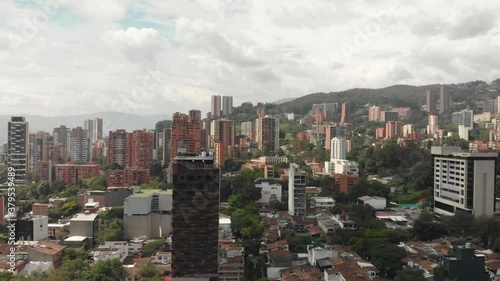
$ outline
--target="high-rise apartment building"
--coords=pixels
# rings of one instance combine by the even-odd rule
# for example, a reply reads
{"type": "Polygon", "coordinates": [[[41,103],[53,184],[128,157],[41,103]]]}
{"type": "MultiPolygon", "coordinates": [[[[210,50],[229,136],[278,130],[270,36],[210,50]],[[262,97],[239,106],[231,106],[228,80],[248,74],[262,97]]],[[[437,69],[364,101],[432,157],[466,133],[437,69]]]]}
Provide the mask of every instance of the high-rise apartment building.
{"type": "Polygon", "coordinates": [[[415,129],[413,124],[407,124],[403,125],[403,137],[405,137],[414,133],[415,133],[415,129]]]}
{"type": "Polygon", "coordinates": [[[97,118],[93,119],[88,119],[84,121],[84,125],[83,129],[86,131],[87,137],[89,140],[91,145],[95,144],[99,139],[103,139],[103,120],[100,118],[97,118]]]}
{"type": "Polygon", "coordinates": [[[385,122],[394,121],[398,121],[399,119],[399,113],[394,111],[381,111],[380,117],[380,121],[385,122]]]}
{"type": "Polygon", "coordinates": [[[29,134],[29,149],[30,153],[29,158],[29,169],[32,171],[37,171],[38,167],[38,163],[44,161],[49,161],[51,148],[52,148],[52,138],[48,132],[40,132],[29,134]]]}
{"type": "Polygon", "coordinates": [[[385,128],[386,139],[390,139],[394,137],[399,137],[403,136],[403,134],[402,125],[400,121],[390,121],[386,123],[386,130],[385,128]]]}
{"type": "Polygon", "coordinates": [[[64,182],[68,185],[77,184],[80,179],[86,179],[94,177],[99,176],[100,172],[100,166],[94,163],[76,164],[71,162],[66,164],[55,164],[55,170],[56,180],[60,180],[64,182]]]}
{"type": "Polygon", "coordinates": [[[347,146],[347,142],[345,138],[346,137],[335,137],[331,139],[331,159],[346,159],[347,146]]]}
{"type": "Polygon", "coordinates": [[[493,121],[493,138],[495,141],[499,141],[500,139],[500,118],[495,118],[493,121]]]}
{"type": "Polygon", "coordinates": [[[276,118],[268,116],[260,117],[260,118],[256,119],[256,133],[258,145],[258,149],[262,151],[264,155],[269,155],[276,154],[279,149],[279,120],[276,118]]]}
{"type": "Polygon", "coordinates": [[[300,169],[299,165],[294,163],[290,163],[290,167],[288,171],[288,177],[289,175],[288,184],[288,206],[289,214],[293,216],[306,216],[306,173],[300,169]]]}
{"type": "MultiPolygon", "coordinates": [[[[218,141],[222,142],[224,147],[234,147],[235,131],[235,125],[233,120],[220,119],[218,120],[213,120],[211,124],[211,138],[212,142],[218,141]]],[[[227,156],[230,157],[232,156],[227,156]]]]}
{"type": "Polygon", "coordinates": [[[438,129],[438,116],[436,115],[430,115],[428,116],[428,120],[427,133],[429,134],[433,134],[437,133],[438,129]]]}
{"type": "Polygon", "coordinates": [[[429,89],[427,89],[426,92],[426,111],[431,114],[435,114],[437,112],[436,109],[436,94],[429,89]]]}
{"type": "Polygon", "coordinates": [[[350,113],[349,102],[346,102],[342,103],[342,111],[341,122],[342,124],[347,123],[349,123],[350,119],[350,113]]]}
{"type": "Polygon", "coordinates": [[[162,137],[163,145],[162,143],[163,151],[162,150],[163,155],[162,163],[165,167],[166,166],[170,165],[171,159],[172,139],[172,130],[171,125],[170,127],[163,130],[163,139],[162,137]]]}
{"type": "Polygon", "coordinates": [[[472,110],[465,109],[460,111],[452,113],[452,123],[456,124],[457,125],[461,125],[468,129],[473,129],[474,115],[472,110]]]}
{"type": "Polygon", "coordinates": [[[80,127],[77,127],[71,131],[71,161],[80,164],[84,164],[90,161],[90,142],[87,136],[87,131],[80,127]]]}
{"type": "Polygon", "coordinates": [[[116,163],[125,168],[149,169],[154,157],[154,147],[155,137],[154,133],[143,130],[139,130],[129,133],[124,130],[118,130],[114,132],[110,131],[109,138],[109,144],[107,154],[107,159],[109,164],[116,163]]]}
{"type": "Polygon", "coordinates": [[[221,117],[221,96],[219,95],[213,95],[211,98],[211,114],[213,118],[216,118],[221,117]]]}
{"type": "Polygon", "coordinates": [[[53,135],[53,159],[54,163],[64,162],[70,160],[71,156],[71,129],[66,127],[65,125],[61,125],[59,128],[54,128],[53,135]]]}
{"type": "Polygon", "coordinates": [[[24,117],[17,116],[13,116],[8,124],[8,146],[7,159],[8,167],[12,167],[16,170],[15,183],[21,183],[25,182],[26,178],[26,173],[29,166],[29,125],[24,117]]]}
{"type": "Polygon", "coordinates": [[[133,132],[128,134],[127,152],[129,152],[126,168],[145,169],[149,169],[153,160],[154,152],[154,139],[155,137],[153,132],[148,132],[144,130],[137,130],[133,132]]]}
{"type": "Polygon", "coordinates": [[[466,153],[462,152],[460,147],[439,147],[433,146],[431,150],[433,164],[434,178],[434,211],[439,214],[448,215],[452,215],[458,210],[460,210],[474,214],[475,218],[483,215],[492,216],[495,209],[495,198],[496,160],[498,157],[498,152],[480,153],[466,153]]]}
{"type": "Polygon", "coordinates": [[[227,116],[232,114],[233,108],[233,97],[231,96],[223,96],[222,99],[222,116],[227,116]]]}
{"type": "Polygon", "coordinates": [[[208,151],[210,147],[211,130],[211,126],[212,120],[204,119],[206,120],[201,121],[201,131],[200,129],[201,135],[201,140],[200,138],[201,144],[201,148],[206,151],[208,151]]]}
{"type": "Polygon", "coordinates": [[[331,139],[338,137],[338,138],[342,137],[346,139],[347,139],[348,135],[348,126],[345,124],[331,124],[326,126],[325,137],[325,146],[327,150],[331,150],[331,139]]]}
{"type": "Polygon", "coordinates": [[[381,108],[378,106],[373,106],[369,108],[368,116],[368,120],[371,121],[380,121],[381,115],[380,117],[381,112],[381,108]]]}
{"type": "Polygon", "coordinates": [[[128,135],[126,131],[122,129],[118,130],[109,132],[108,148],[107,155],[107,163],[109,164],[116,163],[123,167],[127,166],[127,141],[128,135]]]}
{"type": "Polygon", "coordinates": [[[253,123],[254,122],[249,121],[247,122],[242,122],[241,129],[242,127],[242,131],[241,134],[249,138],[250,138],[251,141],[255,141],[255,127],[253,123]]]}
{"type": "Polygon", "coordinates": [[[173,188],[172,243],[172,276],[188,278],[216,278],[218,274],[218,238],[219,216],[219,182],[220,170],[214,163],[214,156],[202,152],[200,156],[190,155],[177,155],[173,162],[173,188]]]}
{"type": "Polygon", "coordinates": [[[201,149],[201,125],[200,120],[196,118],[192,118],[187,115],[179,113],[174,113],[172,119],[171,142],[171,154],[170,158],[172,162],[176,155],[177,156],[179,150],[188,153],[199,153],[201,149]]]}
{"type": "Polygon", "coordinates": [[[440,104],[439,113],[449,112],[448,111],[453,108],[453,103],[451,95],[448,91],[448,90],[443,84],[440,88],[440,99],[439,106],[440,104]]]}
{"type": "MultiPolygon", "coordinates": [[[[201,112],[202,111],[195,109],[193,109],[189,111],[189,117],[195,119],[201,120],[202,119],[201,112]]],[[[171,128],[171,123],[170,126],[171,128]]]]}

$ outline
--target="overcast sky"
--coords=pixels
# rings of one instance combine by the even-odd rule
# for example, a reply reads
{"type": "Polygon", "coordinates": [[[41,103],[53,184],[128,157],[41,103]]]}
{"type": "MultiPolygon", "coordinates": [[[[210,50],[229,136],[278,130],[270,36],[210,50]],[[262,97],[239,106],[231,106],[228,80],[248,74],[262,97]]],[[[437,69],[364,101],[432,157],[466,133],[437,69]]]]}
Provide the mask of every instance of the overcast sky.
{"type": "Polygon", "coordinates": [[[500,11],[500,1],[405,1],[259,0],[160,0],[0,0],[0,114],[37,114],[50,116],[109,111],[129,112],[141,115],[165,114],[197,108],[205,115],[210,106],[210,95],[232,95],[236,106],[246,101],[267,102],[319,92],[337,91],[357,87],[383,87],[395,84],[411,84],[452,83],[479,80],[490,81],[500,77],[500,34],[496,12],[500,11]]]}

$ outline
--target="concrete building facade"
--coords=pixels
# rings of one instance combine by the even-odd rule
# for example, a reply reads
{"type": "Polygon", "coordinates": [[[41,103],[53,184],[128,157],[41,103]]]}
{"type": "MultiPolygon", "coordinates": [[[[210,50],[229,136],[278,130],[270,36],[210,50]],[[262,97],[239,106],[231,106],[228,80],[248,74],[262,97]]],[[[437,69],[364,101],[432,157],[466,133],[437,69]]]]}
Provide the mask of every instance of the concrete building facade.
{"type": "Polygon", "coordinates": [[[496,169],[496,160],[498,157],[498,152],[480,153],[466,153],[462,152],[460,147],[439,147],[433,146],[431,152],[433,161],[434,179],[434,208],[435,212],[443,215],[452,215],[458,210],[460,210],[471,213],[478,217],[483,215],[490,216],[494,214],[496,169]]]}

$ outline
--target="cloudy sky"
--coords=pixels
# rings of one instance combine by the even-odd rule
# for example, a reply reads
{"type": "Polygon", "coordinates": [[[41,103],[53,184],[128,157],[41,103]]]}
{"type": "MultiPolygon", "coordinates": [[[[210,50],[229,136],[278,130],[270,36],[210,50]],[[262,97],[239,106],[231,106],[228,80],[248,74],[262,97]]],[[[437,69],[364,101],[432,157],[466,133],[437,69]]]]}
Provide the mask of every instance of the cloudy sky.
{"type": "Polygon", "coordinates": [[[0,114],[38,114],[50,116],[108,111],[130,112],[141,115],[164,114],[196,108],[206,113],[210,105],[210,96],[216,94],[233,96],[235,106],[247,101],[270,102],[285,98],[302,96],[314,92],[338,91],[356,87],[383,87],[398,83],[415,85],[463,82],[474,80],[490,81],[500,77],[500,28],[495,12],[500,10],[500,1],[391,1],[369,0],[338,1],[326,0],[189,0],[184,1],[172,0],[0,0],[0,114]]]}

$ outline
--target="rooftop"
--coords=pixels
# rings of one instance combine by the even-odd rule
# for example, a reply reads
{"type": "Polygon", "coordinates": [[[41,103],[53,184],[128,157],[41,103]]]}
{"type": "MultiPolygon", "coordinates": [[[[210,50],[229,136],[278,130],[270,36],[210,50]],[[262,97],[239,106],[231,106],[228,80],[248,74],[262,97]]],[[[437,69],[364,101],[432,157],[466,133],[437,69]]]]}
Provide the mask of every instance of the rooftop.
{"type": "Polygon", "coordinates": [[[54,255],[58,253],[66,248],[66,246],[61,245],[47,241],[39,241],[38,244],[37,244],[30,248],[31,249],[50,255],[54,255]]]}
{"type": "Polygon", "coordinates": [[[93,221],[97,219],[98,214],[90,214],[80,213],[71,219],[71,222],[82,221],[93,221]]]}
{"type": "Polygon", "coordinates": [[[71,236],[69,237],[63,241],[67,242],[82,242],[87,239],[87,237],[81,236],[71,236]]]}
{"type": "Polygon", "coordinates": [[[172,189],[165,190],[155,189],[142,189],[141,191],[131,195],[129,196],[134,197],[147,197],[151,196],[155,194],[170,195],[174,194],[172,189]]]}

